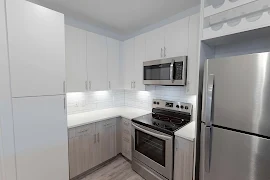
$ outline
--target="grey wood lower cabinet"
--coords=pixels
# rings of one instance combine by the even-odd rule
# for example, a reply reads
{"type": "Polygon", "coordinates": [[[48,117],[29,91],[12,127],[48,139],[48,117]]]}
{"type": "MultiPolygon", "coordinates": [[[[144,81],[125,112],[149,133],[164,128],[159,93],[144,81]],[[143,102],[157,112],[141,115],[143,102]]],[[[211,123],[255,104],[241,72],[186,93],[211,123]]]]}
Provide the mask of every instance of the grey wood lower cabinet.
{"type": "Polygon", "coordinates": [[[121,125],[122,129],[122,139],[121,137],[122,143],[122,155],[129,159],[130,160],[132,160],[132,152],[131,135],[131,120],[123,118],[122,119],[121,125]]]}
{"type": "Polygon", "coordinates": [[[194,141],[191,141],[183,138],[177,137],[175,139],[175,144],[174,163],[174,180],[191,180],[193,179],[194,159],[194,141]]]}
{"type": "Polygon", "coordinates": [[[113,118],[115,119],[106,120],[78,127],[69,129],[69,158],[70,174],[70,178],[73,178],[94,167],[108,160],[117,155],[116,130],[116,122],[117,118],[113,118]]]}

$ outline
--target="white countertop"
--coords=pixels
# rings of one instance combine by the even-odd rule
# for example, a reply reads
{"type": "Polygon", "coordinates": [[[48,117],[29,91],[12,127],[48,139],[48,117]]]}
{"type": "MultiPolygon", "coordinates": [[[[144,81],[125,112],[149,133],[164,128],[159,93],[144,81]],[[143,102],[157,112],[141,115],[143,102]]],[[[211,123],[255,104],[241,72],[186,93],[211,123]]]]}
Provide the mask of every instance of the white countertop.
{"type": "Polygon", "coordinates": [[[127,119],[132,119],[141,116],[151,113],[151,111],[148,111],[136,108],[124,107],[119,107],[117,108],[113,108],[101,110],[92,111],[88,112],[71,115],[68,115],[68,128],[72,128],[87,124],[88,124],[100,121],[117,117],[121,117],[120,116],[127,119]]]}
{"type": "MultiPolygon", "coordinates": [[[[118,117],[122,117],[127,119],[131,119],[151,113],[151,111],[148,111],[136,108],[126,107],[119,107],[117,108],[113,108],[101,110],[92,111],[88,112],[70,115],[68,115],[68,128],[72,128],[80,126],[97,122],[109,119],[118,117]]],[[[187,139],[191,141],[194,141],[195,137],[195,122],[193,121],[177,131],[175,133],[176,136],[181,137],[187,139]]]]}
{"type": "Polygon", "coordinates": [[[191,122],[177,131],[175,132],[175,136],[181,137],[191,141],[194,141],[195,137],[196,128],[195,121],[193,121],[191,122]]]}

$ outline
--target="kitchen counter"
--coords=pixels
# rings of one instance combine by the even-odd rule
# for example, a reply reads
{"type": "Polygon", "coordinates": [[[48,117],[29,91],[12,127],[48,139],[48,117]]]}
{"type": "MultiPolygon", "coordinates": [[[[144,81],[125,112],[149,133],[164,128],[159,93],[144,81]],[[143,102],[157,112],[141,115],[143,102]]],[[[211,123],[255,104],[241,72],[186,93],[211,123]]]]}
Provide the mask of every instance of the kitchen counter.
{"type": "Polygon", "coordinates": [[[188,140],[193,141],[194,141],[195,137],[196,128],[195,121],[193,121],[191,122],[177,131],[175,132],[175,136],[181,137],[188,140]]]}
{"type": "MultiPolygon", "coordinates": [[[[131,119],[151,113],[151,111],[148,111],[136,108],[126,107],[116,107],[118,108],[114,108],[99,110],[82,113],[75,114],[71,115],[68,115],[68,128],[72,128],[80,126],[97,122],[109,119],[119,117],[121,117],[132,120],[131,119]]],[[[195,137],[195,122],[193,121],[175,132],[175,136],[181,137],[187,139],[191,141],[194,141],[195,137]]]]}
{"type": "Polygon", "coordinates": [[[122,117],[128,119],[132,119],[141,116],[151,113],[151,111],[148,111],[136,108],[126,107],[120,107],[116,108],[113,108],[101,110],[92,111],[88,112],[70,115],[69,114],[67,119],[68,121],[68,128],[72,128],[100,121],[118,117],[122,117]]]}

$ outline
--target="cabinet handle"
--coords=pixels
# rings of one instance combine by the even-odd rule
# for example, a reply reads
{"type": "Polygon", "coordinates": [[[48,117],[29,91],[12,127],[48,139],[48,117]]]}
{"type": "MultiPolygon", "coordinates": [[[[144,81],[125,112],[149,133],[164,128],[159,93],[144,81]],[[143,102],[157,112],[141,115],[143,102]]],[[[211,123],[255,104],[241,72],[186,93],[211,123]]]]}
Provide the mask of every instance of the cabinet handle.
{"type": "Polygon", "coordinates": [[[163,48],[161,48],[161,57],[163,57],[163,48]]]}
{"type": "Polygon", "coordinates": [[[89,131],[87,130],[82,130],[84,131],[80,131],[79,133],[83,133],[89,131]]]}
{"type": "Polygon", "coordinates": [[[133,84],[134,83],[133,87],[135,90],[136,84],[136,82],[134,80],[133,84]]]}
{"type": "Polygon", "coordinates": [[[97,140],[99,143],[99,132],[97,135],[97,140]]]}
{"type": "Polygon", "coordinates": [[[66,92],[66,88],[65,81],[63,81],[63,91],[64,95],[66,92]]]}
{"type": "Polygon", "coordinates": [[[89,81],[89,90],[91,90],[91,81],[89,81]]]}
{"type": "Polygon", "coordinates": [[[132,86],[133,82],[131,82],[131,88],[132,90],[132,86]]]}
{"type": "Polygon", "coordinates": [[[94,134],[94,143],[96,143],[96,134],[94,134]]]}
{"type": "Polygon", "coordinates": [[[88,89],[88,84],[86,80],[85,82],[85,87],[87,91],[88,89]]]}
{"type": "Polygon", "coordinates": [[[64,97],[64,110],[66,110],[66,97],[64,97]]]}
{"type": "Polygon", "coordinates": [[[164,57],[166,57],[166,47],[164,47],[164,57]]]}

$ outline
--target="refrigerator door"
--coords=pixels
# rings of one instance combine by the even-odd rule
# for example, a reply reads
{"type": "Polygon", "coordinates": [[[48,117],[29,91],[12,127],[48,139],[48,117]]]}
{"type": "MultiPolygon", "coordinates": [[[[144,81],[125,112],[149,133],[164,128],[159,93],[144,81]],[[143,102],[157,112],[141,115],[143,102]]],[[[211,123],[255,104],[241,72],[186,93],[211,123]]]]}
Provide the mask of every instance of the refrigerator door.
{"type": "Polygon", "coordinates": [[[211,138],[207,140],[205,137],[207,127],[202,123],[201,140],[201,157],[200,180],[270,180],[269,166],[270,168],[270,158],[269,154],[270,150],[270,140],[268,139],[258,137],[223,129],[214,127],[212,127],[211,138]],[[209,172],[206,166],[208,164],[207,161],[209,162],[209,172]]]}
{"type": "Polygon", "coordinates": [[[270,113],[270,53],[259,53],[261,54],[256,54],[210,60],[207,61],[205,65],[204,83],[203,112],[202,121],[206,123],[209,126],[213,124],[222,127],[226,127],[235,130],[257,134],[270,137],[270,120],[269,122],[270,113]]]}

